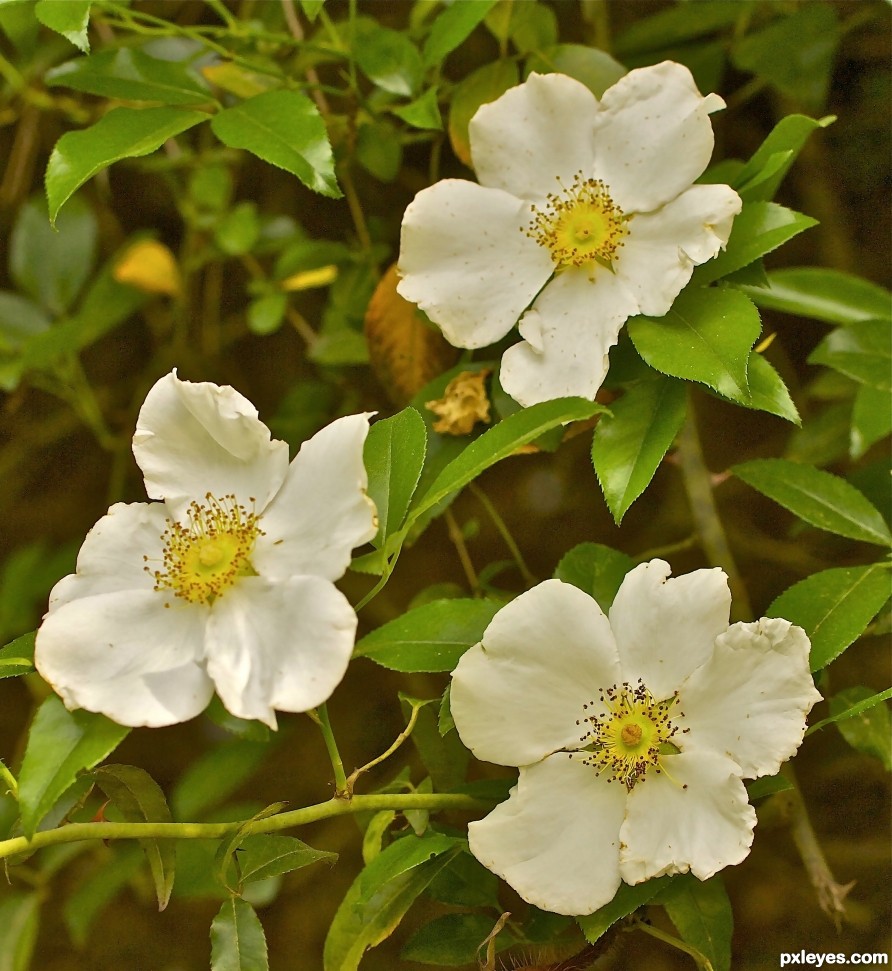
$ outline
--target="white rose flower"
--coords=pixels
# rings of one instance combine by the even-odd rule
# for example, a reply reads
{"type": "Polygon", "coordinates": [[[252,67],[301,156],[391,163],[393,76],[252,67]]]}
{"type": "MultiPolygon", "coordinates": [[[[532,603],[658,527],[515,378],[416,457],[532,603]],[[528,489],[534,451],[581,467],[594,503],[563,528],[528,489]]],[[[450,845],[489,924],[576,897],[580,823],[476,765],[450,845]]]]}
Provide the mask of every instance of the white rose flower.
{"type": "Polygon", "coordinates": [[[116,504],[90,531],[79,553],[76,572],[55,585],[36,640],[35,665],[69,708],[86,708],[129,726],[162,726],[184,721],[203,711],[215,690],[230,713],[276,726],[275,710],[303,712],[324,702],[342,679],[352,652],[357,619],[351,605],[333,583],[348,568],[352,548],[370,539],[376,531],[374,506],[365,493],[367,478],[362,458],[369,416],[355,415],[337,419],[304,444],[290,466],[287,443],[274,440],[249,401],[230,387],[180,381],[173,372],[153,385],[140,411],[132,447],[153,503],[116,504]]]}
{"type": "Polygon", "coordinates": [[[422,308],[456,347],[478,348],[502,339],[519,319],[520,340],[502,355],[500,379],[505,390],[523,406],[571,394],[593,399],[607,372],[609,351],[627,317],[638,314],[664,316],[698,265],[714,257],[726,243],[742,200],[728,185],[692,185],[708,165],[715,141],[708,114],[725,106],[719,95],[701,96],[687,67],[670,61],[629,72],[598,99],[584,85],[562,74],[530,75],[526,81],[478,110],[470,124],[471,155],[479,184],[449,178],[423,190],[407,208],[402,225],[399,293],[422,308]]]}
{"type": "Polygon", "coordinates": [[[741,780],[775,773],[800,745],[808,712],[820,698],[809,672],[809,640],[802,630],[779,618],[729,625],[730,596],[724,572],[709,568],[669,580],[670,565],[655,559],[635,568],[625,577],[607,617],[588,594],[558,579],[543,582],[497,612],[479,644],[464,654],[453,675],[450,706],[462,741],[482,760],[521,768],[509,798],[482,820],[469,824],[470,848],[479,861],[506,880],[525,900],[545,910],[572,915],[590,914],[611,900],[622,882],[636,884],[658,876],[690,871],[702,880],[748,856],[756,818],[741,780]]]}

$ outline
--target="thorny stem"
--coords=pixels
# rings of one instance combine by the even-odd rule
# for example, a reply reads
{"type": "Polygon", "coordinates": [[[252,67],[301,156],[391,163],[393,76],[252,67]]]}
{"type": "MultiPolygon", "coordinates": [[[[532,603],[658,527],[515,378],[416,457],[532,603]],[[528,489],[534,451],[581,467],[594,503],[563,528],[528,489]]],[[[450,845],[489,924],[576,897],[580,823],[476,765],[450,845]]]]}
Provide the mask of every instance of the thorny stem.
{"type": "Polygon", "coordinates": [[[352,787],[348,787],[348,782],[334,734],[331,727],[326,704],[324,703],[308,713],[309,717],[318,725],[322,734],[334,773],[335,789],[335,798],[341,799],[350,797],[352,793],[352,787]]]}
{"type": "Polygon", "coordinates": [[[484,491],[472,482],[468,487],[470,492],[474,495],[484,508],[509,550],[526,584],[531,587],[537,583],[537,579],[529,569],[519,548],[514,538],[503,519],[484,491]]]}
{"type": "Polygon", "coordinates": [[[699,951],[678,938],[663,931],[637,918],[628,929],[637,929],[688,954],[702,971],[714,971],[714,967],[708,958],[699,951]]]}
{"type": "Polygon", "coordinates": [[[8,786],[8,791],[15,797],[17,797],[18,791],[18,783],[14,776],[1,759],[0,761],[0,777],[8,786]]]}
{"type": "Polygon", "coordinates": [[[410,736],[415,726],[420,709],[423,704],[413,704],[411,714],[405,729],[396,738],[386,751],[361,767],[354,770],[346,780],[345,789],[347,798],[352,798],[355,784],[359,776],[385,760],[397,750],[410,736]]]}
{"type": "Polygon", "coordinates": [[[461,794],[442,793],[401,793],[354,796],[351,800],[335,797],[325,802],[264,818],[221,823],[145,823],[99,822],[73,823],[37,833],[30,839],[20,836],[0,841],[0,860],[51,845],[97,840],[130,839],[220,839],[240,830],[246,835],[271,833],[325,819],[362,812],[385,810],[413,810],[478,812],[491,810],[493,803],[461,794]]]}
{"type": "Polygon", "coordinates": [[[714,499],[712,476],[704,460],[696,425],[696,418],[692,401],[689,395],[688,404],[688,415],[679,435],[677,453],[696,531],[702,546],[710,562],[722,568],[727,575],[732,596],[732,620],[752,619],[752,610],[746,589],[731,552],[714,499]]]}

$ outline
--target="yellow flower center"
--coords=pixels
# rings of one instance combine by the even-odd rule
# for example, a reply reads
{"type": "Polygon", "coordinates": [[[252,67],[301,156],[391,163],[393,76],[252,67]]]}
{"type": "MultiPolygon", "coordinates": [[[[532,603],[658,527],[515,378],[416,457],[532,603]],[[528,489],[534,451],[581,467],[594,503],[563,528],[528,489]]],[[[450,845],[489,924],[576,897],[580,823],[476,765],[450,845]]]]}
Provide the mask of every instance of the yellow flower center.
{"type": "MultiPolygon", "coordinates": [[[[670,713],[677,702],[677,694],[663,701],[656,701],[640,680],[634,687],[627,682],[605,690],[600,699],[608,713],[601,715],[586,715],[576,723],[585,726],[585,733],[580,740],[584,745],[584,763],[595,767],[598,773],[607,772],[608,782],[621,781],[629,791],[646,777],[647,772],[666,773],[663,757],[679,752],[672,739],[680,731],[670,718],[670,713]]],[[[588,709],[593,705],[587,704],[583,708],[588,709]]]]}
{"type": "Polygon", "coordinates": [[[186,523],[168,521],[168,527],[162,536],[164,544],[163,567],[160,571],[145,568],[154,578],[156,591],[171,590],[175,596],[192,603],[210,604],[241,576],[256,575],[250,560],[256,538],[264,533],[257,525],[257,516],[238,503],[233,495],[218,499],[207,493],[204,504],[193,501],[188,507],[186,523]]]}
{"type": "Polygon", "coordinates": [[[628,235],[627,218],[610,196],[606,185],[600,180],[583,178],[583,172],[578,172],[569,188],[562,186],[560,194],[548,194],[544,208],[531,206],[533,217],[525,234],[549,250],[555,266],[562,269],[571,266],[579,267],[595,262],[609,266],[628,235]]]}

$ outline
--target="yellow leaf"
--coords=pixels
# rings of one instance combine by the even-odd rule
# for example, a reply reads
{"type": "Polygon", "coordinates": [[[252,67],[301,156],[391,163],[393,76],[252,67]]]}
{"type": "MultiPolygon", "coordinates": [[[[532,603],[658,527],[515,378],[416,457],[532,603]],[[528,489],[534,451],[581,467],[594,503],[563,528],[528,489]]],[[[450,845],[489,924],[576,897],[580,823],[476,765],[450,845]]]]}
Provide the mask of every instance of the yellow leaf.
{"type": "Polygon", "coordinates": [[[203,67],[201,71],[206,80],[225,91],[243,99],[247,99],[269,90],[271,83],[267,79],[232,62],[224,62],[203,67]]]}
{"type": "Polygon", "coordinates": [[[181,292],[182,284],[176,259],[170,249],[163,244],[154,240],[144,239],[134,243],[127,249],[114,267],[113,275],[116,281],[132,286],[146,293],[159,293],[177,297],[181,292]]]}
{"type": "Polygon", "coordinates": [[[327,286],[337,278],[338,270],[337,265],[329,265],[296,273],[282,280],[279,285],[282,290],[290,292],[327,286]]]}

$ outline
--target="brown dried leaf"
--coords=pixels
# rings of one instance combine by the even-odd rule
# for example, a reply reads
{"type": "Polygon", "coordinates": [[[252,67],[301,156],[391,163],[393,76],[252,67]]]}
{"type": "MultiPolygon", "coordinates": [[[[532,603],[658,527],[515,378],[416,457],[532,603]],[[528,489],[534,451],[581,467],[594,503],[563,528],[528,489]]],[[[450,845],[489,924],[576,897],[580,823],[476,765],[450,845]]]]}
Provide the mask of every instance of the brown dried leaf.
{"type": "Polygon", "coordinates": [[[399,406],[406,405],[422,387],[455,363],[460,352],[449,344],[438,331],[426,321],[414,305],[397,294],[396,287],[399,279],[395,263],[388,270],[379,283],[366,311],[365,331],[372,367],[393,403],[399,406]]]}

